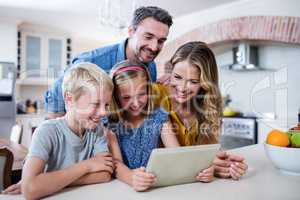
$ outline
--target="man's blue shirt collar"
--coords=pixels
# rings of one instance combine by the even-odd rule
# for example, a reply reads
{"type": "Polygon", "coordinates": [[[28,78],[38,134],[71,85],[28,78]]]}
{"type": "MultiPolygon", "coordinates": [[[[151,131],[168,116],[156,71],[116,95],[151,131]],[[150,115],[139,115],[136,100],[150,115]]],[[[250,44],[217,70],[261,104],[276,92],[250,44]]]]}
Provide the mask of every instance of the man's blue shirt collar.
{"type": "Polygon", "coordinates": [[[126,46],[128,43],[128,38],[126,39],[119,44],[117,54],[117,63],[118,63],[125,60],[126,58],[126,46]]]}

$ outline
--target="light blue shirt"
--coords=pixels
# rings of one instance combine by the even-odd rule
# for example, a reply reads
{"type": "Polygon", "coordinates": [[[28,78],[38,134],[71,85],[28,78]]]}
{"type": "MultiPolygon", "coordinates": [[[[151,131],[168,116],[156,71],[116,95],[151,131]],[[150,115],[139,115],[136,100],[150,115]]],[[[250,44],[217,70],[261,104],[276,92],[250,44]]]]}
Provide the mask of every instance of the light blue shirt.
{"type": "Polygon", "coordinates": [[[35,157],[45,161],[46,165],[45,171],[49,172],[62,169],[70,166],[75,164],[79,162],[90,158],[101,152],[107,152],[108,150],[106,138],[103,135],[103,130],[100,125],[94,130],[87,130],[82,138],[78,137],[75,133],[74,134],[68,126],[66,121],[62,117],[57,119],[49,120],[43,122],[35,131],[31,143],[27,157],[35,157]]]}
{"type": "MultiPolygon", "coordinates": [[[[95,64],[103,69],[108,73],[109,73],[112,67],[116,64],[126,59],[126,55],[125,52],[128,39],[123,41],[123,42],[108,46],[100,48],[87,52],[81,54],[73,59],[72,64],[76,64],[82,62],[90,62],[95,64]]],[[[48,112],[58,113],[59,112],[65,112],[65,106],[62,91],[63,74],[61,77],[56,80],[52,87],[47,90],[44,96],[45,107],[48,112]]],[[[149,70],[152,81],[155,82],[157,74],[156,65],[153,60],[152,62],[148,63],[147,66],[149,70]]]]}

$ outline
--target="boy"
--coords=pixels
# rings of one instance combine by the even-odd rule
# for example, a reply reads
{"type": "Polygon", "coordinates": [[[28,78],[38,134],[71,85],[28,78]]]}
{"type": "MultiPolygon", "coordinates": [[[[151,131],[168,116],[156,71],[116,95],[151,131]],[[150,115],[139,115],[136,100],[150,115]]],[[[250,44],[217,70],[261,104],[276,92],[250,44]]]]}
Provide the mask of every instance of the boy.
{"type": "Polygon", "coordinates": [[[103,135],[103,129],[99,124],[100,119],[108,114],[109,105],[112,100],[113,83],[105,72],[94,64],[88,63],[81,63],[76,66],[64,77],[63,84],[63,91],[66,108],[66,114],[64,117],[46,121],[41,124],[35,131],[26,161],[23,170],[21,185],[22,192],[27,199],[37,199],[54,193],[69,185],[82,185],[110,181],[114,168],[112,156],[108,151],[107,142],[103,135]]]}

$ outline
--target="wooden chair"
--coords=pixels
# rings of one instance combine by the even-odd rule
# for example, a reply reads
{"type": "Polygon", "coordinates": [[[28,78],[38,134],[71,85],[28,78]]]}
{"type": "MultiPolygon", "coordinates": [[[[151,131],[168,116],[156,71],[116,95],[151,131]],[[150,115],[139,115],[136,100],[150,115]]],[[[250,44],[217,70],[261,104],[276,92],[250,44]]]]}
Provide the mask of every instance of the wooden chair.
{"type": "Polygon", "coordinates": [[[6,188],[11,185],[11,179],[13,160],[13,155],[11,151],[6,148],[0,148],[0,191],[4,190],[6,188]]]}

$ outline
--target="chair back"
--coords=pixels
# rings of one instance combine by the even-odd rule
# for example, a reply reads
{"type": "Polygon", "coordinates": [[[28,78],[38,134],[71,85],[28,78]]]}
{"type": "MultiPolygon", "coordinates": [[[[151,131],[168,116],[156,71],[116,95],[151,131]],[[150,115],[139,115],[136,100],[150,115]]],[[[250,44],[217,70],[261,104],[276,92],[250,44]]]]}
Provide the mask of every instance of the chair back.
{"type": "Polygon", "coordinates": [[[11,151],[6,148],[0,148],[0,191],[4,190],[6,188],[11,185],[11,179],[13,160],[13,155],[11,151]]]}
{"type": "Polygon", "coordinates": [[[10,140],[14,142],[19,144],[20,142],[21,144],[22,130],[22,126],[18,124],[16,124],[12,127],[11,131],[10,140]]]}

